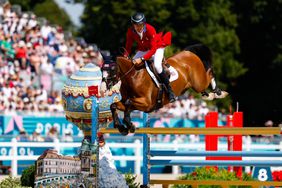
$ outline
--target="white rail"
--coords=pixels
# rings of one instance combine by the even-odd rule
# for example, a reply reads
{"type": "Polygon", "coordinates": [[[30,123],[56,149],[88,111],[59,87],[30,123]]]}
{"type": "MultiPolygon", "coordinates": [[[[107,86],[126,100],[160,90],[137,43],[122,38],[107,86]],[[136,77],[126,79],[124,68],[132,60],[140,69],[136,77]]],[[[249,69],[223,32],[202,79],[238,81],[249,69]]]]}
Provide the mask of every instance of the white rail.
{"type": "MultiPolygon", "coordinates": [[[[12,175],[14,177],[18,175],[18,160],[24,160],[35,161],[40,156],[31,154],[25,155],[18,153],[18,148],[32,147],[32,148],[36,147],[41,148],[41,147],[52,148],[56,149],[60,153],[65,148],[79,148],[82,144],[78,142],[71,143],[61,142],[58,139],[53,142],[18,142],[15,138],[10,142],[0,142],[0,149],[4,147],[9,147],[11,150],[11,152],[4,155],[0,155],[0,161],[11,161],[12,175]]],[[[134,174],[141,174],[141,167],[143,158],[142,153],[142,143],[138,138],[132,143],[107,143],[110,148],[131,148],[134,150],[134,154],[132,156],[120,155],[114,155],[113,159],[117,161],[134,161],[134,174]]],[[[176,140],[172,143],[152,143],[151,146],[152,149],[167,149],[179,150],[183,149],[188,150],[196,150],[201,151],[205,150],[205,143],[178,143],[176,140]]],[[[262,150],[271,150],[282,151],[282,140],[279,144],[256,144],[249,142],[245,142],[243,145],[243,151],[262,150]]],[[[219,150],[227,150],[227,143],[219,143],[219,150]]],[[[173,166],[173,174],[178,174],[180,169],[178,166],[173,166]]],[[[175,157],[173,158],[177,160],[178,158],[190,160],[195,159],[195,157],[175,157]]],[[[269,158],[263,157],[259,157],[255,159],[262,160],[269,160],[269,158]]],[[[252,157],[243,157],[244,160],[252,160],[252,157]]],[[[171,157],[158,157],[164,159],[171,159],[171,157]]],[[[271,158],[271,160],[281,160],[281,158],[271,158]]],[[[204,159],[204,157],[196,157],[198,159],[204,159]]],[[[245,171],[249,171],[248,167],[245,171]]],[[[153,159],[158,159],[157,157],[153,159]]]]}

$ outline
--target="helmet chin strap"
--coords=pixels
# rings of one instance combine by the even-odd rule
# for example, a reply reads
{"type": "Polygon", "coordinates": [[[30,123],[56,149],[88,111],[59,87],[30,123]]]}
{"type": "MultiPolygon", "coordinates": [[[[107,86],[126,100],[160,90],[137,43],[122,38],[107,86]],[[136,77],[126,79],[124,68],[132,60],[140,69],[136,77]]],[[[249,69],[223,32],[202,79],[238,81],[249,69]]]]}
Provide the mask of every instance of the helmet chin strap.
{"type": "Polygon", "coordinates": [[[138,30],[137,33],[140,37],[141,40],[143,37],[143,33],[144,29],[142,29],[142,30],[139,34],[138,30]]]}
{"type": "MultiPolygon", "coordinates": [[[[134,30],[139,34],[144,32],[144,27],[145,27],[143,23],[142,28],[141,30],[140,28],[140,33],[134,25],[134,30]]],[[[138,29],[139,29],[139,28],[138,27],[138,29]]]]}

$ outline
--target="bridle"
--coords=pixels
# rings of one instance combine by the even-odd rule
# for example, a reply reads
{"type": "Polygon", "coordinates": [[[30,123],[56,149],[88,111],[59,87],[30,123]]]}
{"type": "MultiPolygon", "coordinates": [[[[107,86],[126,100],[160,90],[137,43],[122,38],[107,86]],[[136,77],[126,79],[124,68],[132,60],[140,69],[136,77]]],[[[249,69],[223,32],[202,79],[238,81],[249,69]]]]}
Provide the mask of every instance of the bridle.
{"type": "MultiPolygon", "coordinates": [[[[128,57],[132,63],[133,64],[131,68],[126,72],[125,73],[121,72],[121,69],[119,63],[118,66],[119,72],[123,74],[122,75],[119,79],[120,80],[124,79],[135,67],[135,64],[133,63],[133,59],[128,57]]],[[[123,47],[121,48],[120,49],[121,54],[124,54],[122,53],[127,52],[127,50],[123,47]]]]}
{"type": "MultiPolygon", "coordinates": [[[[116,81],[111,80],[107,85],[115,84],[116,83],[123,80],[130,72],[134,69],[135,65],[136,64],[132,63],[133,64],[127,72],[125,73],[122,72],[119,64],[117,62],[118,70],[119,74],[122,74],[122,76],[119,76],[116,81]]],[[[131,63],[133,61],[131,58],[131,63]]]]}
{"type": "MultiPolygon", "coordinates": [[[[120,66],[118,63],[119,71],[119,72],[123,74],[122,75],[119,79],[120,80],[124,79],[135,67],[135,65],[136,64],[132,63],[133,65],[131,67],[127,72],[123,73],[121,70],[120,66]]],[[[134,60],[130,59],[131,61],[131,62],[134,60]]]]}

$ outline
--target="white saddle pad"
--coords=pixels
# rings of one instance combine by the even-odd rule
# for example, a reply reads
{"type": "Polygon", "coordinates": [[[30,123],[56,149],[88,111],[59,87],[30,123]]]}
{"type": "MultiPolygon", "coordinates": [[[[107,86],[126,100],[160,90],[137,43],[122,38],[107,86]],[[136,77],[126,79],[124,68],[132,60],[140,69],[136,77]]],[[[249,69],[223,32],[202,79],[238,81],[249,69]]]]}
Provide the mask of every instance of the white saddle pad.
{"type": "MultiPolygon", "coordinates": [[[[158,88],[160,87],[160,84],[157,79],[155,75],[150,69],[148,64],[146,63],[148,62],[145,62],[145,66],[147,71],[151,77],[158,88]]],[[[170,77],[169,81],[172,82],[178,79],[178,73],[174,67],[170,66],[169,70],[170,72],[170,77]]]]}

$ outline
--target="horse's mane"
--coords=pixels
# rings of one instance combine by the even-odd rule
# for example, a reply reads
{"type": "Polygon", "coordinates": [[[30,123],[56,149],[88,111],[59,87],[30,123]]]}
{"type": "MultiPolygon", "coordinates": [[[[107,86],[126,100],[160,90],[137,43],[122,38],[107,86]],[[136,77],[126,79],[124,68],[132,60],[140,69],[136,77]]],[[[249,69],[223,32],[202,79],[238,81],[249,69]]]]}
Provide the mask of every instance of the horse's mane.
{"type": "Polygon", "coordinates": [[[204,64],[206,70],[209,70],[207,69],[211,68],[212,62],[212,54],[210,48],[209,48],[206,46],[200,43],[196,44],[190,45],[184,49],[187,51],[189,51],[197,55],[201,59],[204,64]]]}

